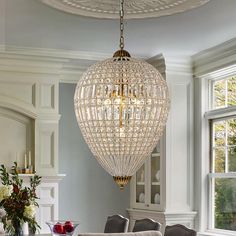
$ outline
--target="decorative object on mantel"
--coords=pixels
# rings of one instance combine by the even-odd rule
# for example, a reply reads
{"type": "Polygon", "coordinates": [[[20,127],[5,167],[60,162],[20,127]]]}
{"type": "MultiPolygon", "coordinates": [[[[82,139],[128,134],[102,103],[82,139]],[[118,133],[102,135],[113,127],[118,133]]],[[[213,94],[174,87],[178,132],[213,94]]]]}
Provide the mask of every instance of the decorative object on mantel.
{"type": "Polygon", "coordinates": [[[74,103],[77,120],[85,140],[93,153],[102,167],[112,175],[114,179],[121,189],[128,183],[132,176],[141,166],[151,154],[163,132],[168,114],[170,103],[167,84],[158,70],[151,65],[144,61],[132,58],[128,52],[124,50],[124,38],[123,34],[124,26],[124,10],[123,8],[124,0],[120,0],[120,49],[114,53],[113,58],[108,59],[91,66],[83,75],[77,85],[74,97],[74,103]]]}
{"type": "Polygon", "coordinates": [[[7,171],[6,167],[3,165],[1,165],[0,172],[0,177],[2,185],[0,188],[0,210],[6,214],[2,217],[2,221],[4,225],[4,230],[8,233],[19,236],[23,234],[22,227],[25,221],[29,226],[31,232],[35,233],[38,228],[40,228],[38,224],[35,219],[35,207],[38,206],[36,200],[38,199],[36,195],[36,187],[41,183],[41,177],[37,175],[30,176],[30,187],[23,187],[23,180],[19,176],[17,172],[17,164],[15,161],[12,170],[11,176],[7,171]]]}
{"type": "MultiPolygon", "coordinates": [[[[130,0],[126,2],[125,7],[127,10],[127,19],[138,18],[142,18],[157,17],[174,14],[186,11],[203,5],[210,0],[161,0],[130,0]]],[[[99,18],[117,18],[119,7],[118,3],[113,0],[64,0],[42,0],[40,1],[50,6],[60,10],[74,14],[99,18]]]]}
{"type": "MultiPolygon", "coordinates": [[[[33,174],[34,172],[33,164],[32,164],[33,162],[32,161],[31,150],[30,152],[29,150],[28,155],[27,157],[27,153],[25,153],[24,158],[24,167],[20,167],[18,165],[16,170],[18,174],[33,174]]],[[[16,163],[18,159],[18,154],[16,154],[16,163]]]]}

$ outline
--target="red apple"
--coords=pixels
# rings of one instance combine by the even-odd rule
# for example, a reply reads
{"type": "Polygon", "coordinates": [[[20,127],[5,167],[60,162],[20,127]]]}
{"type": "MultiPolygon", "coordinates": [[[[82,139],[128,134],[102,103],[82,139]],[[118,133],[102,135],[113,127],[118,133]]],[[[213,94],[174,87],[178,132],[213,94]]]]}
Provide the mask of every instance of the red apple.
{"type": "Polygon", "coordinates": [[[73,231],[74,229],[73,223],[70,221],[66,221],[64,225],[64,230],[69,233],[73,231]]]}
{"type": "Polygon", "coordinates": [[[53,227],[53,232],[57,234],[65,234],[65,231],[63,225],[61,223],[57,222],[53,227]]]}

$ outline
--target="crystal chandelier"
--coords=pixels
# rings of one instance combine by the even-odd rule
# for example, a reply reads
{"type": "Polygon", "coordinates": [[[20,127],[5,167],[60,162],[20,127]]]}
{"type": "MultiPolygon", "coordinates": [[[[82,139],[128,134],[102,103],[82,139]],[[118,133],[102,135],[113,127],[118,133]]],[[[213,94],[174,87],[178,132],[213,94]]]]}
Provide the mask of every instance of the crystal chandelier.
{"type": "Polygon", "coordinates": [[[160,73],[151,65],[144,61],[132,58],[128,52],[124,50],[123,23],[124,12],[123,8],[124,0],[120,0],[120,50],[116,51],[112,58],[97,63],[88,68],[79,81],[77,85],[74,97],[74,104],[77,120],[83,136],[89,147],[96,158],[103,168],[111,174],[121,189],[128,183],[132,176],[142,165],[151,154],[162,134],[164,129],[168,114],[170,103],[167,84],[160,73]]]}

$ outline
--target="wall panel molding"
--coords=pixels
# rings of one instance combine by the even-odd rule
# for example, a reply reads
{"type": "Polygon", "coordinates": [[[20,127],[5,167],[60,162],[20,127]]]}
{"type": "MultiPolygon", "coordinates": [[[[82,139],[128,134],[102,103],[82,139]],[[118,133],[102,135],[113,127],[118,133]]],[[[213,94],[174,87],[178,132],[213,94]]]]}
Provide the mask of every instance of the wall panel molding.
{"type": "MultiPolygon", "coordinates": [[[[41,233],[49,233],[50,231],[45,221],[58,219],[58,210],[59,206],[58,197],[58,187],[59,183],[58,176],[58,127],[60,118],[59,111],[59,80],[63,64],[68,62],[69,59],[45,57],[41,55],[30,55],[19,50],[16,52],[6,52],[6,49],[0,48],[0,125],[4,131],[5,142],[5,146],[0,149],[2,158],[4,158],[3,162],[9,168],[16,159],[20,167],[24,168],[24,159],[25,153],[31,152],[32,162],[35,168],[37,174],[43,176],[42,183],[39,187],[39,195],[42,197],[39,201],[39,208],[37,214],[37,220],[40,224],[41,228],[41,233]],[[17,137],[14,143],[10,141],[17,137]],[[14,116],[11,114],[19,114],[19,116],[14,116]],[[8,113],[3,113],[6,109],[8,113]]],[[[27,184],[29,181],[29,175],[22,175],[27,184]]]]}

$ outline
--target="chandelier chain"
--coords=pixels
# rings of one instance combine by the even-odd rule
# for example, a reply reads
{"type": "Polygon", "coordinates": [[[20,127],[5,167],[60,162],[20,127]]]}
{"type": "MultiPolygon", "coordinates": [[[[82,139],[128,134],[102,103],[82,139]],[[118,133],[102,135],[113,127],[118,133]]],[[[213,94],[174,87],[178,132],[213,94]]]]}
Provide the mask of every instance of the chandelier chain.
{"type": "Polygon", "coordinates": [[[124,48],[124,33],[123,35],[124,29],[124,0],[120,0],[120,49],[123,50],[124,48]]]}

